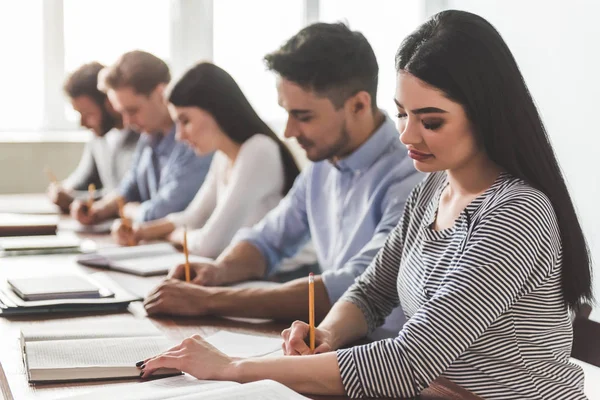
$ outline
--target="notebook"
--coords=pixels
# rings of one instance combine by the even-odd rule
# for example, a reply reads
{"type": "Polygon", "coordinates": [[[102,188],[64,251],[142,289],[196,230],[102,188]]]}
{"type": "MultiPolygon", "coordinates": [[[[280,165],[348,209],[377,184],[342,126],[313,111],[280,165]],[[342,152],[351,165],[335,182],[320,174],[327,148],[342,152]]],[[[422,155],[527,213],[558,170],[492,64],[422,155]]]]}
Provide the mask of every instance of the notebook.
{"type": "MultiPolygon", "coordinates": [[[[148,320],[137,320],[134,327],[121,324],[103,324],[92,331],[82,326],[83,322],[76,322],[70,325],[63,323],[61,329],[41,327],[21,330],[21,345],[26,369],[29,382],[58,382],[122,378],[139,378],[140,370],[134,366],[136,362],[165,351],[177,342],[167,338],[148,320]]],[[[181,372],[171,369],[158,370],[157,376],[177,375],[181,372]]]]}
{"type": "Polygon", "coordinates": [[[103,234],[110,233],[114,220],[108,220],[97,224],[89,225],[85,225],[73,219],[65,220],[59,222],[58,227],[59,231],[69,231],[77,233],[90,234],[103,234]]]}
{"type": "Polygon", "coordinates": [[[136,383],[120,385],[98,389],[78,395],[62,398],[72,400],[102,400],[109,399],[130,400],[200,400],[204,399],[223,400],[227,399],[244,400],[303,400],[308,398],[299,394],[279,383],[271,380],[263,380],[245,384],[228,381],[211,381],[199,380],[189,375],[185,374],[177,376],[140,383],[136,383]]]}
{"type": "Polygon", "coordinates": [[[98,298],[115,296],[112,292],[99,286],[91,280],[84,276],[72,274],[73,275],[62,275],[27,278],[8,279],[7,282],[9,286],[21,299],[29,301],[87,298],[98,298]]]}
{"type": "Polygon", "coordinates": [[[17,315],[30,315],[43,313],[70,312],[92,312],[121,311],[127,308],[132,301],[138,301],[143,299],[139,296],[133,295],[113,281],[106,273],[98,272],[86,277],[100,287],[105,289],[113,294],[105,297],[90,299],[83,298],[44,300],[40,300],[30,301],[24,300],[12,290],[7,282],[0,286],[0,317],[7,317],[17,315]]]}
{"type": "Polygon", "coordinates": [[[18,236],[41,235],[53,235],[56,233],[59,220],[58,216],[48,215],[31,215],[11,213],[0,213],[0,236],[18,236]]]}
{"type": "MultiPolygon", "coordinates": [[[[160,243],[156,244],[152,244],[128,247],[117,247],[102,249],[92,254],[80,255],[76,260],[83,265],[110,269],[142,276],[163,275],[168,273],[168,271],[177,265],[185,262],[184,255],[168,243],[160,243]]],[[[189,262],[211,262],[212,260],[202,257],[190,255],[189,262]]]]}
{"type": "Polygon", "coordinates": [[[41,254],[52,253],[62,253],[64,252],[71,253],[80,251],[80,247],[82,242],[79,238],[72,233],[63,233],[65,234],[54,235],[32,236],[21,236],[0,238],[0,250],[3,255],[41,254]]]}

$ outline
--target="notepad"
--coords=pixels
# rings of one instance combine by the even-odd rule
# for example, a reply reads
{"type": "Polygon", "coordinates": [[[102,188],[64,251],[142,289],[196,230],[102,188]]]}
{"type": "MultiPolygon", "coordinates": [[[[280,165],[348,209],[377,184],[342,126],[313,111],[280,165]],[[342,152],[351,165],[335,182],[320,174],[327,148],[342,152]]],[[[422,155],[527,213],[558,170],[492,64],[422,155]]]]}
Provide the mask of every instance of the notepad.
{"type": "Polygon", "coordinates": [[[7,281],[11,289],[20,297],[24,300],[31,301],[83,298],[82,299],[109,297],[115,295],[106,289],[103,289],[86,277],[72,274],[73,275],[42,276],[44,277],[9,279],[7,281]]]}
{"type": "MultiPolygon", "coordinates": [[[[142,276],[164,275],[171,269],[177,265],[185,262],[184,255],[175,249],[171,244],[165,243],[154,244],[126,247],[118,247],[102,249],[95,253],[82,255],[78,257],[77,261],[83,265],[110,269],[129,273],[142,276]]],[[[190,262],[211,262],[212,260],[202,257],[189,255],[190,262]]]]}
{"type": "MultiPolygon", "coordinates": [[[[37,330],[21,330],[21,344],[29,382],[58,382],[121,378],[139,378],[140,370],[134,366],[136,362],[160,353],[175,345],[176,341],[168,339],[148,321],[141,320],[137,323],[143,325],[143,330],[125,330],[117,325],[105,325],[100,329],[93,332],[82,332],[76,327],[64,327],[61,335],[46,335],[42,327],[37,330]],[[121,332],[118,337],[115,332],[121,332]]],[[[175,375],[181,372],[171,369],[162,369],[157,371],[157,376],[175,375]]]]}
{"type": "Polygon", "coordinates": [[[0,286],[0,317],[18,315],[28,315],[44,313],[67,312],[119,311],[127,308],[130,302],[141,300],[139,296],[134,295],[130,293],[115,282],[104,271],[88,275],[88,277],[91,281],[112,294],[104,297],[105,291],[102,298],[77,298],[42,300],[25,300],[15,293],[7,282],[0,286]]]}
{"type": "Polygon", "coordinates": [[[32,254],[40,254],[62,252],[75,252],[80,251],[81,241],[78,237],[71,233],[66,233],[58,235],[28,236],[24,236],[0,238],[0,251],[5,255],[32,254]]]}
{"type": "Polygon", "coordinates": [[[32,215],[9,213],[0,213],[0,236],[18,236],[41,235],[52,235],[56,233],[57,227],[59,220],[58,216],[42,215],[32,215]]]}

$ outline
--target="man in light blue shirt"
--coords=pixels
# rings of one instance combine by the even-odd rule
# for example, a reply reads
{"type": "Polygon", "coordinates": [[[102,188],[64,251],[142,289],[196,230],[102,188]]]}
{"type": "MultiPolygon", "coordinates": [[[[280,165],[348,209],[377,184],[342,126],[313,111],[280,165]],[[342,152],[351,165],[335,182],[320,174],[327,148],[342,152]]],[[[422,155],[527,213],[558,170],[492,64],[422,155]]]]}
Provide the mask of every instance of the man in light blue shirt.
{"type": "MultiPolygon", "coordinates": [[[[193,284],[182,282],[184,269],[180,265],[171,272],[170,279],[162,283],[144,302],[148,314],[165,313],[192,315],[208,314],[289,319],[305,319],[307,315],[308,291],[305,277],[276,287],[262,288],[237,288],[207,287],[266,277],[276,272],[283,258],[292,256],[311,238],[323,273],[315,278],[315,311],[317,319],[326,315],[331,306],[369,265],[393,228],[397,225],[410,191],[423,177],[414,168],[392,122],[375,104],[378,66],[372,49],[362,34],[350,31],[345,25],[318,23],[303,29],[279,50],[266,56],[267,66],[278,74],[279,103],[289,113],[285,135],[296,139],[313,163],[303,170],[291,190],[278,206],[253,228],[240,230],[231,246],[212,264],[192,264],[193,284]]],[[[387,335],[397,335],[402,322],[397,320],[387,335]]]]}
{"type": "MultiPolygon", "coordinates": [[[[130,168],[116,191],[89,207],[83,202],[75,202],[71,208],[71,214],[82,223],[91,224],[118,216],[118,199],[123,199],[126,204],[124,210],[125,216],[137,222],[143,222],[157,219],[186,208],[200,188],[209,170],[212,154],[198,157],[190,147],[175,140],[175,126],[164,100],[164,90],[170,79],[170,73],[167,65],[160,59],[149,53],[141,51],[132,51],[123,55],[113,66],[106,68],[100,72],[98,82],[101,89],[106,92],[113,107],[122,115],[124,125],[143,133],[137,145],[130,168]]],[[[114,225],[115,230],[132,228],[118,223],[114,225]]]]}
{"type": "Polygon", "coordinates": [[[175,140],[175,125],[169,132],[166,136],[157,136],[145,135],[141,138],[135,153],[131,169],[120,184],[119,192],[128,203],[140,203],[135,212],[134,217],[136,221],[141,222],[162,218],[167,215],[185,209],[194,197],[208,172],[212,156],[197,157],[191,148],[184,144],[175,140]]]}

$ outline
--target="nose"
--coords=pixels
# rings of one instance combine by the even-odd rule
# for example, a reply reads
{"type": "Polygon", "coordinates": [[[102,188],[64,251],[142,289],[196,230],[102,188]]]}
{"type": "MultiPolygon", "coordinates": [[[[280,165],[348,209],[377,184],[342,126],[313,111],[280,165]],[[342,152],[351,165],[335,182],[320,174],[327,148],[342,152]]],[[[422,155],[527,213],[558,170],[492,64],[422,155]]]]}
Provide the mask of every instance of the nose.
{"type": "Polygon", "coordinates": [[[292,118],[288,117],[284,133],[284,137],[286,138],[290,138],[297,137],[298,135],[298,130],[295,123],[292,118]]]}
{"type": "Polygon", "coordinates": [[[398,129],[400,133],[400,141],[405,145],[414,145],[418,144],[422,142],[422,137],[420,134],[418,127],[408,116],[406,119],[399,121],[398,125],[398,129]]]}

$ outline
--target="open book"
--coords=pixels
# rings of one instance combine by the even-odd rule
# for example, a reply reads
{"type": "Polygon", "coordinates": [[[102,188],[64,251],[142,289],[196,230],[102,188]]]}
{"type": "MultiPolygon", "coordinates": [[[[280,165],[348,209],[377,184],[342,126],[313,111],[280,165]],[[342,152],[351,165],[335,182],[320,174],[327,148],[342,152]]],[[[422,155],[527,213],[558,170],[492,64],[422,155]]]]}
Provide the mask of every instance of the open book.
{"type": "MultiPolygon", "coordinates": [[[[113,386],[95,390],[67,398],[72,400],[79,399],[86,399],[95,400],[117,398],[121,400],[155,400],[166,399],[177,400],[210,399],[261,400],[293,400],[308,399],[277,382],[266,380],[245,384],[227,381],[212,381],[198,380],[190,375],[183,375],[140,383],[117,384],[113,386]]],[[[247,334],[225,331],[220,331],[204,339],[224,353],[232,357],[248,357],[269,356],[281,353],[281,337],[247,334]]]]}
{"type": "MultiPolygon", "coordinates": [[[[140,370],[134,366],[136,362],[160,353],[173,346],[177,342],[167,338],[147,320],[139,320],[132,324],[127,324],[95,326],[93,330],[85,327],[82,322],[69,326],[63,323],[61,328],[46,327],[21,331],[21,345],[29,382],[51,382],[89,380],[119,378],[139,378],[140,370]]],[[[158,370],[157,376],[178,374],[179,371],[168,369],[158,370]]]]}
{"type": "MultiPolygon", "coordinates": [[[[101,249],[95,253],[82,255],[78,257],[77,261],[81,264],[88,266],[104,268],[120,271],[142,276],[163,275],[178,264],[185,263],[184,255],[168,243],[153,244],[127,247],[116,247],[101,249]]],[[[190,255],[189,262],[211,262],[212,260],[202,257],[190,255]]]]}
{"type": "Polygon", "coordinates": [[[57,227],[60,219],[56,216],[48,216],[32,215],[8,213],[0,213],[0,236],[16,236],[39,235],[52,235],[56,233],[57,227]]]}

